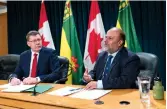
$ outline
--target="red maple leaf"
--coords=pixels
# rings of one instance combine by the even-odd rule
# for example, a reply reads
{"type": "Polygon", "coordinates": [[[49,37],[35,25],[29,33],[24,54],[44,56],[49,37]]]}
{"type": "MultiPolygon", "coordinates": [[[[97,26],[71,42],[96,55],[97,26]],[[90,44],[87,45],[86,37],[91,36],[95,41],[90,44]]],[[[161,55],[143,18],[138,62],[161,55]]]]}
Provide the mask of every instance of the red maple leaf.
{"type": "Polygon", "coordinates": [[[47,46],[50,42],[49,41],[45,41],[45,39],[43,35],[42,35],[41,39],[42,37],[42,44],[44,47],[48,47],[47,46]]]}
{"type": "Polygon", "coordinates": [[[89,42],[88,46],[88,50],[92,64],[96,61],[98,54],[98,50],[102,48],[101,45],[101,41],[102,43],[103,38],[100,37],[100,33],[98,34],[95,33],[94,28],[90,34],[89,42]]]}
{"type": "Polygon", "coordinates": [[[77,72],[77,70],[79,66],[77,63],[78,59],[77,61],[77,57],[76,59],[73,55],[71,58],[72,62],[72,70],[75,72],[77,72]]]}

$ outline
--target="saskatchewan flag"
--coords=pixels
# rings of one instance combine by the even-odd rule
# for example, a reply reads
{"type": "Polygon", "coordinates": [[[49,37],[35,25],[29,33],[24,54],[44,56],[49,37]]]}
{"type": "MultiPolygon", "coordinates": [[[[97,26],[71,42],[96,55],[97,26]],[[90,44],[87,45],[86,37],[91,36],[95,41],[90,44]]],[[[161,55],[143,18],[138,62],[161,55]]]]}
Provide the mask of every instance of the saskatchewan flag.
{"type": "Polygon", "coordinates": [[[78,40],[75,24],[72,12],[72,10],[71,6],[70,1],[66,1],[65,5],[63,21],[63,24],[61,38],[60,55],[61,56],[67,57],[69,60],[71,68],[69,68],[69,70],[68,74],[72,73],[71,74],[68,78],[67,84],[80,84],[82,77],[83,64],[81,52],[80,47],[78,40]]]}
{"type": "Polygon", "coordinates": [[[121,0],[120,3],[119,7],[119,11],[118,16],[117,23],[116,27],[120,28],[124,31],[126,35],[126,39],[125,46],[129,48],[127,49],[129,49],[134,52],[138,52],[142,51],[139,43],[137,37],[134,24],[132,15],[130,5],[128,0],[124,1],[121,0]]]}

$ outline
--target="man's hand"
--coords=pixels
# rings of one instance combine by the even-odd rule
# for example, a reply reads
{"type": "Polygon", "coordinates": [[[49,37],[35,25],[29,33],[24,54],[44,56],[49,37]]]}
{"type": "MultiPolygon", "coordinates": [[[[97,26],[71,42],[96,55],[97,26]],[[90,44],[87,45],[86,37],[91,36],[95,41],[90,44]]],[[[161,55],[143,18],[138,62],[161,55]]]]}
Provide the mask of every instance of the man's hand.
{"type": "Polygon", "coordinates": [[[83,77],[86,82],[90,82],[92,79],[90,75],[88,73],[88,69],[86,69],[84,73],[84,76],[83,77]]]}
{"type": "Polygon", "coordinates": [[[38,82],[36,78],[28,77],[23,80],[23,84],[28,85],[32,84],[36,84],[38,82]]]}
{"type": "Polygon", "coordinates": [[[97,81],[92,81],[88,83],[85,88],[86,90],[90,90],[98,88],[97,87],[97,81]]]}
{"type": "Polygon", "coordinates": [[[14,78],[11,79],[10,84],[13,86],[18,85],[22,84],[21,83],[20,79],[14,77],[14,78]]]}

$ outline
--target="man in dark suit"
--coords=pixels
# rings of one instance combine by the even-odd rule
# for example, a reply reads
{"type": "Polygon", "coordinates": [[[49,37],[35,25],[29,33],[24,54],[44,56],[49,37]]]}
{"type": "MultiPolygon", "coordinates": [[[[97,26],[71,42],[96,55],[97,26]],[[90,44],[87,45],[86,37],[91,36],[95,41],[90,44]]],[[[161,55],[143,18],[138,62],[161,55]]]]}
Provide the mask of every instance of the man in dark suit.
{"type": "Polygon", "coordinates": [[[111,28],[107,33],[105,42],[106,48],[107,50],[103,52],[100,53],[98,57],[95,65],[93,70],[88,73],[88,71],[86,70],[83,77],[84,81],[87,83],[86,88],[87,89],[92,89],[99,88],[108,89],[131,88],[135,86],[135,81],[139,72],[139,70],[140,60],[138,56],[124,47],[125,43],[125,35],[123,31],[121,29],[114,27],[115,28],[111,28]]]}
{"type": "Polygon", "coordinates": [[[27,45],[32,49],[23,52],[20,56],[20,60],[18,65],[15,70],[9,77],[9,82],[13,85],[17,85],[21,83],[22,80],[23,84],[35,84],[40,81],[45,79],[44,83],[45,82],[53,82],[56,80],[60,79],[60,75],[58,70],[60,66],[59,62],[58,57],[55,53],[55,50],[48,48],[42,47],[42,40],[40,35],[38,31],[30,31],[27,35],[26,37],[27,41],[27,45]],[[51,72],[55,72],[56,73],[51,73],[51,72]],[[48,77],[47,78],[47,79],[44,78],[48,77]]]}

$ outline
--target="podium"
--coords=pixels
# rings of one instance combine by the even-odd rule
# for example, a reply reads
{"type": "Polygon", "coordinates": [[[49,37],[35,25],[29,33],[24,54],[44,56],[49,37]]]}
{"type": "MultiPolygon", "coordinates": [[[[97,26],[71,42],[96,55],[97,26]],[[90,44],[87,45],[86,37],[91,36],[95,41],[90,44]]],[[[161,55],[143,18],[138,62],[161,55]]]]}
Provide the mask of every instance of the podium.
{"type": "MultiPolygon", "coordinates": [[[[145,106],[141,103],[139,94],[138,89],[113,89],[111,92],[104,96],[99,99],[104,102],[104,104],[98,105],[94,103],[96,101],[94,100],[89,100],[74,98],[67,96],[62,97],[60,96],[46,94],[49,92],[57,89],[62,88],[66,86],[78,87],[77,85],[59,84],[52,84],[55,86],[52,89],[42,94],[40,94],[37,96],[31,96],[31,93],[9,93],[1,92],[0,90],[0,108],[11,109],[23,108],[30,109],[75,109],[73,108],[82,109],[145,109],[145,106]],[[127,101],[131,103],[128,105],[121,105],[119,102],[122,101],[127,101]]],[[[154,100],[152,94],[152,90],[150,94],[151,98],[151,107],[148,109],[166,109],[166,91],[165,94],[165,99],[163,100],[154,100]]],[[[1,80],[0,80],[0,84],[4,84],[7,83],[7,81],[1,80]]]]}

